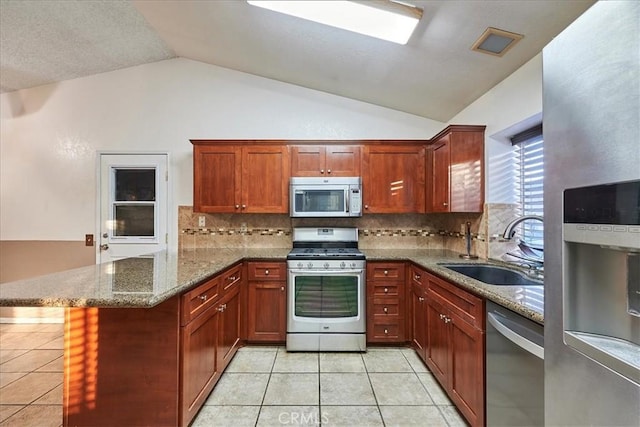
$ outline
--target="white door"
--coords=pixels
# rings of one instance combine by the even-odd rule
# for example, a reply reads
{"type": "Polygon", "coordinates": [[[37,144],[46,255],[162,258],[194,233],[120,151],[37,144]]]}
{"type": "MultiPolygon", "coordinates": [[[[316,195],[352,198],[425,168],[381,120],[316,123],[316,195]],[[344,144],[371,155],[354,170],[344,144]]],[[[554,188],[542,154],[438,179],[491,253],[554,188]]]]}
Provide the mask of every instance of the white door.
{"type": "Polygon", "coordinates": [[[100,170],[99,189],[100,205],[98,222],[99,226],[97,261],[99,263],[156,252],[165,249],[167,245],[168,177],[168,154],[100,154],[100,170]]]}

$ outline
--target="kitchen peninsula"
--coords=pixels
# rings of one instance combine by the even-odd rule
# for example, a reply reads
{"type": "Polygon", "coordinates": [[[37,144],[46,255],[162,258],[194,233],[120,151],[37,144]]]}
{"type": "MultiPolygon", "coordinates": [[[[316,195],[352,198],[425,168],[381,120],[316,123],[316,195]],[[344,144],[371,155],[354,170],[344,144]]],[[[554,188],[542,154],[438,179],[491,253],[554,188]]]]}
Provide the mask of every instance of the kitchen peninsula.
{"type": "MultiPolygon", "coordinates": [[[[195,249],[172,253],[164,252],[71,270],[46,276],[0,285],[0,306],[68,307],[65,317],[64,425],[187,425],[196,413],[203,398],[201,390],[210,390],[235,351],[246,340],[245,307],[246,261],[281,262],[286,258],[288,249],[195,249]],[[198,328],[206,323],[207,327],[217,327],[222,338],[213,362],[215,372],[207,373],[207,366],[190,363],[193,354],[184,351],[199,346],[198,328]]],[[[442,267],[440,263],[460,262],[457,253],[441,250],[365,250],[368,261],[392,261],[412,263],[479,296],[499,303],[539,323],[543,323],[542,286],[529,294],[519,287],[497,287],[483,284],[442,267]]]]}

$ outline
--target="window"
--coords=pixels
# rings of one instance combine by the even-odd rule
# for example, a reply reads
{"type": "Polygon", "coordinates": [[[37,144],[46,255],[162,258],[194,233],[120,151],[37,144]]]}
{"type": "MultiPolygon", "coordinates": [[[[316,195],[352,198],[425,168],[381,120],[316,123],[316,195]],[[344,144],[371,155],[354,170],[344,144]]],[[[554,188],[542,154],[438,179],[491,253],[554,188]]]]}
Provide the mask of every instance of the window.
{"type": "MultiPolygon", "coordinates": [[[[519,215],[543,215],[544,154],[542,124],[540,124],[515,135],[511,139],[515,149],[517,173],[516,192],[519,202],[520,210],[519,215]]],[[[517,236],[529,245],[535,248],[543,249],[543,222],[535,221],[525,221],[518,227],[517,236]]]]}

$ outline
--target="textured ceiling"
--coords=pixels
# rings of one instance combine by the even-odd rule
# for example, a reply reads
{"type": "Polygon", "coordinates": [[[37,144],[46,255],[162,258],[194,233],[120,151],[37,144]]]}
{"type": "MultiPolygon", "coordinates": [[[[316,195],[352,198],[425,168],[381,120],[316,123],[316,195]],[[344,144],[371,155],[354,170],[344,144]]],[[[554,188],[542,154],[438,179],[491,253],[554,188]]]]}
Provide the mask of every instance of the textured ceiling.
{"type": "Polygon", "coordinates": [[[132,1],[14,1],[0,0],[0,84],[4,92],[179,56],[367,102],[445,122],[533,57],[556,35],[590,6],[594,0],[460,1],[412,1],[424,10],[423,18],[409,43],[403,46],[328,27],[254,7],[241,0],[193,1],[148,0],[132,1]],[[474,42],[488,26],[524,34],[524,38],[503,57],[491,56],[469,50],[474,42]]]}

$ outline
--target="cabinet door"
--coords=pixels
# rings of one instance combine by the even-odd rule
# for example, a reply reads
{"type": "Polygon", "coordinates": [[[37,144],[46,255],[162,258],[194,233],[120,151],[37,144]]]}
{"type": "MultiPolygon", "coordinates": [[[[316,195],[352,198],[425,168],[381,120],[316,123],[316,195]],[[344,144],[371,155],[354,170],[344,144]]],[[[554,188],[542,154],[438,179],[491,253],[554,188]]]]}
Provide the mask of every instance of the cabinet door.
{"type": "Polygon", "coordinates": [[[242,213],[288,213],[289,161],[288,148],[284,145],[272,146],[252,146],[242,147],[242,213]]]}
{"type": "Polygon", "coordinates": [[[259,342],[284,342],[286,338],[286,282],[278,281],[265,281],[263,282],[249,282],[248,295],[247,317],[248,321],[248,340],[259,342]]]}
{"type": "Polygon", "coordinates": [[[402,145],[365,146],[363,160],[363,185],[364,213],[420,213],[425,212],[425,152],[423,146],[415,145],[408,146],[402,145]]]}
{"type": "Polygon", "coordinates": [[[241,153],[239,148],[235,146],[194,145],[194,211],[201,212],[221,213],[228,212],[238,212],[240,207],[241,191],[241,175],[240,171],[241,153]]]}
{"type": "Polygon", "coordinates": [[[349,177],[359,177],[361,172],[361,149],[359,146],[337,145],[328,145],[326,148],[326,173],[328,176],[349,177]]]}
{"type": "Polygon", "coordinates": [[[182,336],[181,391],[180,397],[181,419],[181,425],[187,425],[197,413],[215,384],[220,374],[221,369],[218,363],[216,350],[217,346],[220,314],[216,306],[212,306],[182,329],[182,336]]]}
{"type": "Polygon", "coordinates": [[[427,324],[427,313],[425,293],[424,289],[420,286],[412,282],[411,287],[411,311],[412,315],[411,328],[412,342],[414,348],[423,360],[426,358],[426,344],[427,324]]]}
{"type": "Polygon", "coordinates": [[[451,360],[450,379],[451,397],[453,401],[472,426],[484,425],[484,335],[481,330],[475,328],[454,313],[450,313],[451,339],[451,360]]]}
{"type": "Polygon", "coordinates": [[[484,201],[484,177],[483,173],[484,153],[484,132],[452,132],[451,137],[450,168],[450,181],[449,186],[450,212],[482,212],[484,201]]]}
{"type": "Polygon", "coordinates": [[[439,144],[434,147],[430,157],[432,161],[431,169],[432,177],[431,181],[432,185],[431,194],[432,201],[431,212],[450,212],[449,190],[450,180],[449,172],[450,160],[450,135],[445,135],[439,144]]]}
{"type": "Polygon", "coordinates": [[[426,341],[426,364],[443,387],[447,388],[449,368],[449,340],[448,325],[445,321],[446,315],[446,311],[442,303],[437,300],[432,294],[427,293],[426,306],[426,321],[429,326],[427,330],[426,341]]]}
{"type": "Polygon", "coordinates": [[[220,314],[220,320],[218,337],[217,356],[217,362],[220,370],[224,370],[233,357],[238,348],[240,342],[241,324],[240,287],[233,287],[229,293],[223,296],[218,307],[220,314]]]}
{"type": "Polygon", "coordinates": [[[317,145],[302,145],[300,146],[291,146],[291,176],[324,176],[325,172],[325,147],[317,145]]]}

